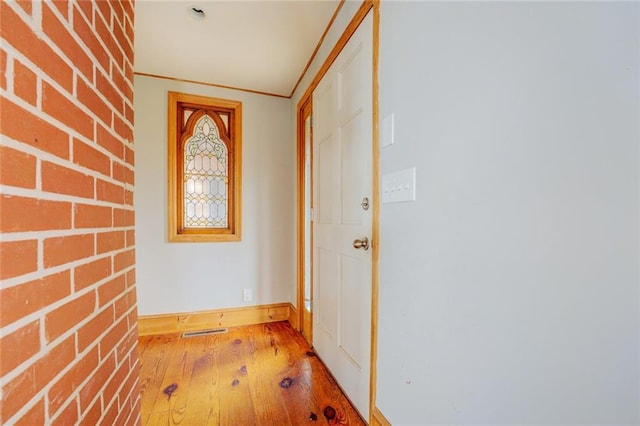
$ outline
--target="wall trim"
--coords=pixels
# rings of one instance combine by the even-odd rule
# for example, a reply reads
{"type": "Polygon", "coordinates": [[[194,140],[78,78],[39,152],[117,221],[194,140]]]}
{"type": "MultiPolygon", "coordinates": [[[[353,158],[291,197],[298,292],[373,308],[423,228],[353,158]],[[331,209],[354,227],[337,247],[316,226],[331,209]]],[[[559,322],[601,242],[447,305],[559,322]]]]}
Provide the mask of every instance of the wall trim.
{"type": "Polygon", "coordinates": [[[290,302],[250,306],[183,313],[176,313],[138,316],[138,336],[144,336],[203,330],[211,328],[228,327],[233,327],[282,321],[290,321],[292,309],[295,310],[290,302]]]}
{"type": "MultiPolygon", "coordinates": [[[[370,414],[370,423],[374,425],[376,421],[383,425],[390,425],[376,406],[377,398],[378,335],[379,289],[380,203],[380,197],[373,197],[372,256],[371,323],[371,349],[370,372],[370,398],[369,402],[370,414]]],[[[379,112],[379,68],[380,14],[380,0],[372,0],[373,18],[373,86],[372,90],[373,102],[372,112],[373,116],[372,142],[373,154],[373,194],[380,194],[380,164],[379,125],[380,121],[379,112]]]]}
{"type": "Polygon", "coordinates": [[[218,84],[201,81],[186,79],[154,74],[141,72],[134,72],[134,75],[153,78],[164,79],[174,81],[197,84],[202,85],[245,92],[254,94],[277,97],[279,98],[290,99],[290,96],[286,95],[260,91],[256,90],[218,84]]]}
{"type": "Polygon", "coordinates": [[[299,85],[307,72],[311,64],[315,58],[330,29],[337,17],[345,2],[345,0],[340,0],[340,1],[334,13],[326,27],[311,56],[293,88],[288,98],[292,98],[296,91],[299,85]]]}
{"type": "Polygon", "coordinates": [[[391,424],[383,414],[377,406],[374,406],[371,411],[371,417],[370,426],[391,426],[391,424]]]}
{"type": "Polygon", "coordinates": [[[290,303],[289,304],[289,315],[288,320],[293,329],[299,331],[298,315],[298,312],[296,308],[290,303]]]}
{"type": "Polygon", "coordinates": [[[296,108],[300,109],[303,103],[310,99],[312,92],[322,79],[339,54],[347,43],[367,14],[373,7],[373,0],[363,0],[363,1],[360,7],[356,12],[329,54],[304,93],[301,97],[296,108]]]}

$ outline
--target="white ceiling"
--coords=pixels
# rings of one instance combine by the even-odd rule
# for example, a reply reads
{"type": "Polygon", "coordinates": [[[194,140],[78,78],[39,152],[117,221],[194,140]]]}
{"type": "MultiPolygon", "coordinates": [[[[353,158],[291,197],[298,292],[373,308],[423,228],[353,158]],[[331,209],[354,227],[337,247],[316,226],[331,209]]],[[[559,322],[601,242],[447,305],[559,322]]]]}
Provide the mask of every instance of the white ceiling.
{"type": "Polygon", "coordinates": [[[286,96],[290,95],[338,5],[340,0],[255,1],[239,0],[224,1],[216,0],[194,1],[185,0],[173,1],[152,1],[138,0],[135,4],[135,71],[137,72],[222,85],[286,96]],[[192,6],[205,11],[205,17],[201,18],[191,11],[192,6]]]}

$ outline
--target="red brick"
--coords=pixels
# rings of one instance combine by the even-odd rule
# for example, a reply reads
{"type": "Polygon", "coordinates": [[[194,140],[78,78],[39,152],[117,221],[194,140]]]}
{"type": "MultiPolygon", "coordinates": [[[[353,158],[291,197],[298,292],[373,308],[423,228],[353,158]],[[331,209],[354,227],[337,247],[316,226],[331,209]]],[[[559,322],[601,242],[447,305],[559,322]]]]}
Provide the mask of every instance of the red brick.
{"type": "MultiPolygon", "coordinates": [[[[132,414],[132,416],[129,420],[133,422],[133,421],[140,415],[135,413],[141,413],[141,399],[140,397],[136,397],[134,401],[132,398],[131,410],[132,414]]],[[[133,393],[132,391],[132,395],[140,395],[140,388],[139,381],[137,381],[133,393]]]]}
{"type": "Polygon", "coordinates": [[[0,50],[0,87],[6,90],[7,86],[6,74],[7,60],[7,55],[5,51],[4,50],[0,50]]]}
{"type": "Polygon", "coordinates": [[[134,151],[130,148],[125,146],[125,162],[132,166],[136,165],[135,164],[135,155],[134,151]]]}
{"type": "Polygon", "coordinates": [[[91,285],[111,275],[111,257],[109,256],[78,266],[74,270],[74,288],[76,292],[91,285]]]}
{"type": "Polygon", "coordinates": [[[33,189],[36,183],[36,158],[29,154],[4,146],[0,146],[0,184],[33,189]]]}
{"type": "Polygon", "coordinates": [[[112,223],[112,208],[108,207],[84,204],[75,204],[74,211],[75,211],[74,218],[74,228],[90,228],[111,227],[112,223]]]}
{"type": "Polygon", "coordinates": [[[127,102],[125,102],[125,119],[130,123],[133,125],[134,123],[134,111],[132,106],[127,102]]]}
{"type": "Polygon", "coordinates": [[[86,318],[94,312],[95,304],[95,293],[90,292],[73,300],[47,314],[45,318],[45,336],[48,343],[68,330],[74,328],[78,323],[86,318]]]}
{"type": "Polygon", "coordinates": [[[50,192],[72,195],[87,198],[94,198],[94,177],[63,166],[44,161],[41,166],[42,190],[50,192]]]}
{"type": "MultiPolygon", "coordinates": [[[[133,21],[134,17],[134,13],[133,2],[119,0],[122,5],[126,16],[129,20],[133,21]]],[[[129,40],[133,41],[133,37],[129,37],[129,40]]]]}
{"type": "Polygon", "coordinates": [[[125,77],[128,81],[133,82],[134,80],[134,76],[133,65],[129,61],[125,61],[125,65],[124,69],[125,73],[125,77]]]}
{"type": "Polygon", "coordinates": [[[109,78],[102,73],[97,71],[96,76],[96,86],[98,90],[102,93],[118,112],[123,113],[124,111],[123,106],[124,100],[122,96],[113,85],[109,78]]]}
{"type": "Polygon", "coordinates": [[[124,292],[126,287],[125,275],[119,275],[119,276],[101,285],[98,289],[98,298],[99,306],[102,307],[124,292]]]}
{"type": "Polygon", "coordinates": [[[115,357],[111,355],[108,359],[104,360],[88,382],[83,386],[79,393],[79,401],[81,410],[87,409],[93,400],[101,391],[105,386],[109,377],[116,371],[116,373],[122,369],[116,370],[115,357]]]}
{"type": "Polygon", "coordinates": [[[130,372],[129,369],[121,367],[119,370],[114,373],[112,377],[108,380],[104,389],[103,398],[106,403],[111,401],[118,393],[119,388],[126,380],[127,376],[130,372]]]}
{"type": "Polygon", "coordinates": [[[138,336],[137,327],[130,328],[130,331],[125,340],[120,343],[117,350],[118,359],[121,363],[133,350],[137,349],[138,340],[138,336]]]}
{"type": "Polygon", "coordinates": [[[111,162],[109,157],[78,139],[73,139],[73,162],[77,164],[99,172],[107,176],[110,176],[111,162]]]}
{"type": "Polygon", "coordinates": [[[115,161],[112,164],[112,169],[111,176],[115,179],[121,182],[125,183],[125,166],[119,162],[115,161]]]}
{"type": "Polygon", "coordinates": [[[0,340],[0,347],[2,347],[2,356],[0,359],[0,372],[5,373],[12,370],[40,351],[40,328],[39,321],[34,321],[27,325],[22,327],[10,334],[3,336],[0,340]]]}
{"type": "Polygon", "coordinates": [[[32,408],[15,422],[13,426],[23,426],[44,425],[45,423],[44,402],[41,398],[32,408]]]}
{"type": "Polygon", "coordinates": [[[135,245],[135,231],[133,230],[129,230],[127,231],[126,232],[126,246],[129,247],[135,245]]]}
{"type": "Polygon", "coordinates": [[[127,321],[126,318],[121,320],[104,336],[100,342],[100,353],[102,359],[106,358],[112,350],[116,348],[118,344],[124,337],[128,331],[127,321]]]}
{"type": "Polygon", "coordinates": [[[86,106],[104,123],[108,126],[110,126],[112,121],[112,110],[97,94],[95,90],[87,85],[80,77],[77,84],[77,98],[86,106]]]}
{"type": "Polygon", "coordinates": [[[16,2],[27,14],[31,15],[32,11],[32,4],[31,0],[17,0],[16,2]]]}
{"type": "Polygon", "coordinates": [[[100,424],[99,420],[102,414],[101,403],[101,399],[97,398],[87,411],[85,413],[84,411],[79,424],[83,426],[94,426],[100,424]]]}
{"type": "MultiPolygon", "coordinates": [[[[93,66],[92,61],[83,50],[65,27],[46,4],[42,2],[42,26],[45,33],[63,52],[74,65],[74,67],[84,75],[91,81],[93,81],[93,66]]],[[[67,11],[65,11],[65,18],[67,15],[67,11]]]]}
{"type": "Polygon", "coordinates": [[[78,420],[78,405],[76,400],[74,399],[65,407],[55,414],[56,416],[50,424],[52,426],[63,426],[74,425],[78,420]]]}
{"type": "Polygon", "coordinates": [[[43,308],[71,294],[70,283],[70,271],[67,270],[19,285],[5,288],[0,291],[0,323],[7,325],[43,308]]]}
{"type": "MultiPolygon", "coordinates": [[[[93,23],[93,2],[86,0],[76,1],[75,4],[82,12],[84,16],[89,23],[93,23]]],[[[74,8],[74,25],[77,18],[75,13],[78,9],[74,8]]],[[[74,29],[78,34],[79,32],[74,26],[74,29]]]]}
{"type": "Polygon", "coordinates": [[[113,225],[114,227],[129,226],[133,226],[135,223],[135,212],[132,210],[128,210],[124,209],[114,208],[114,219],[113,225]]]}
{"type": "Polygon", "coordinates": [[[115,155],[119,158],[124,158],[124,144],[119,140],[108,130],[101,125],[99,123],[97,126],[97,140],[98,144],[109,151],[115,155]]]}
{"type": "Polygon", "coordinates": [[[130,142],[133,141],[133,131],[132,127],[118,116],[114,114],[113,119],[113,127],[117,134],[125,140],[130,142]]]}
{"type": "MultiPolygon", "coordinates": [[[[110,59],[108,53],[103,48],[90,25],[93,19],[88,19],[89,24],[78,10],[74,7],[74,31],[79,35],[83,42],[90,50],[93,56],[102,67],[103,69],[107,70],[109,69],[110,59]]],[[[81,5],[90,5],[94,2],[84,0],[77,2],[81,5]]]]}
{"type": "MultiPolygon", "coordinates": [[[[108,26],[110,27],[111,19],[111,11],[108,2],[98,1],[96,2],[97,8],[96,10],[100,13],[107,25],[108,26]]],[[[98,17],[95,18],[98,19],[98,17]]]]}
{"type": "Polygon", "coordinates": [[[17,60],[14,60],[14,93],[30,104],[36,106],[37,102],[37,79],[36,74],[17,60]]]}
{"type": "MultiPolygon", "coordinates": [[[[117,19],[119,20],[115,21],[112,29],[112,33],[116,40],[117,44],[122,50],[129,61],[133,61],[133,49],[125,35],[124,22],[122,19],[117,19]]],[[[112,3],[112,6],[114,6],[114,10],[119,9],[122,13],[122,8],[118,5],[112,3]]],[[[117,18],[117,12],[116,15],[117,18]]]]}
{"type": "Polygon", "coordinates": [[[36,382],[36,374],[35,369],[32,365],[14,379],[5,385],[2,389],[3,402],[0,406],[2,413],[2,418],[8,419],[27,403],[42,387],[41,383],[36,382]]]}
{"type": "Polygon", "coordinates": [[[124,11],[122,6],[119,1],[113,1],[109,3],[113,13],[112,25],[111,26],[112,29],[123,24],[124,20],[124,11]]]}
{"type": "MultiPolygon", "coordinates": [[[[114,323],[114,311],[113,307],[109,306],[84,325],[78,330],[78,351],[81,352],[83,351],[98,339],[98,337],[114,323]]],[[[87,407],[82,405],[81,404],[81,408],[87,407]]]]}
{"type": "Polygon", "coordinates": [[[69,229],[71,226],[71,203],[65,202],[42,200],[24,197],[5,195],[0,195],[0,231],[5,232],[38,231],[44,230],[63,229],[69,229]]]}
{"type": "Polygon", "coordinates": [[[133,169],[127,167],[126,169],[125,167],[125,182],[132,185],[135,183],[135,174],[133,169]]]}
{"type": "Polygon", "coordinates": [[[137,310],[134,309],[134,310],[127,315],[127,321],[131,329],[132,328],[137,327],[137,323],[138,319],[137,310]]]}
{"type": "MultiPolygon", "coordinates": [[[[136,282],[136,273],[135,269],[131,269],[126,273],[127,277],[127,286],[128,288],[133,286],[136,282]]],[[[135,294],[134,292],[134,296],[135,298],[135,294]]]]}
{"type": "MultiPolygon", "coordinates": [[[[53,50],[45,41],[41,40],[27,24],[10,8],[4,0],[0,4],[0,16],[2,16],[2,25],[0,25],[0,35],[6,42],[14,47],[40,68],[67,91],[71,93],[73,86],[73,71],[53,50]]],[[[4,105],[3,107],[3,115],[5,114],[4,105]]]]}
{"type": "Polygon", "coordinates": [[[52,349],[42,358],[41,358],[19,375],[8,383],[2,388],[3,402],[0,406],[0,414],[3,419],[7,419],[11,417],[21,408],[55,376],[65,367],[72,362],[75,356],[74,341],[74,337],[72,336],[52,349]]]}
{"type": "MultiPolygon", "coordinates": [[[[125,402],[133,395],[140,395],[139,376],[133,370],[129,375],[126,381],[120,390],[119,395],[119,400],[125,402]]],[[[136,348],[134,349],[136,357],[138,356],[136,348]]],[[[125,405],[123,403],[121,406],[125,405]]]]}
{"type": "MultiPolygon", "coordinates": [[[[100,17],[96,16],[94,20],[95,29],[100,39],[103,41],[117,66],[121,68],[123,65],[124,54],[123,54],[114,38],[110,29],[111,28],[109,18],[105,21],[100,17]]],[[[98,2],[99,7],[102,2],[98,2]]],[[[111,13],[107,13],[106,17],[111,13]]]]}
{"type": "Polygon", "coordinates": [[[98,366],[99,361],[98,356],[98,349],[96,347],[74,363],[73,367],[54,384],[48,393],[49,410],[55,412],[62,407],[64,403],[86,378],[90,376],[98,366]]]}
{"type": "Polygon", "coordinates": [[[68,0],[54,0],[53,2],[54,4],[60,12],[65,18],[66,19],[68,19],[68,7],[69,3],[68,0]]]}
{"type": "Polygon", "coordinates": [[[115,318],[119,318],[126,314],[136,303],[136,293],[135,289],[129,289],[126,293],[122,294],[114,303],[114,310],[115,318]]]}
{"type": "Polygon", "coordinates": [[[42,88],[42,107],[43,111],[79,133],[90,139],[93,139],[94,133],[94,123],[93,119],[66,97],[45,81],[43,81],[42,88]]]}
{"type": "Polygon", "coordinates": [[[98,200],[104,201],[108,201],[119,204],[124,204],[124,187],[117,185],[98,179],[96,187],[97,191],[96,195],[98,200]]]}
{"type": "Polygon", "coordinates": [[[125,190],[125,197],[124,204],[131,206],[133,206],[134,200],[133,191],[127,190],[125,190]]]}
{"type": "Polygon", "coordinates": [[[94,255],[94,234],[85,234],[83,235],[74,235],[49,238],[44,240],[44,267],[48,268],[88,257],[94,255]]]}
{"type": "Polygon", "coordinates": [[[26,274],[37,270],[38,248],[38,244],[37,240],[24,240],[22,241],[0,242],[0,279],[6,279],[26,274]]]}
{"type": "Polygon", "coordinates": [[[125,247],[125,235],[124,231],[110,231],[97,234],[97,253],[100,254],[121,249],[125,247]]]}
{"type": "Polygon", "coordinates": [[[135,249],[131,249],[124,252],[118,254],[114,256],[114,272],[121,270],[134,265],[135,261],[135,249]]]}
{"type": "Polygon", "coordinates": [[[125,79],[125,76],[123,71],[116,68],[112,68],[111,78],[115,86],[125,97],[125,114],[126,112],[126,103],[133,101],[133,93],[132,84],[130,81],[125,79]]]}
{"type": "MultiPolygon", "coordinates": [[[[37,117],[3,97],[0,100],[0,109],[2,113],[0,116],[0,126],[3,134],[20,142],[22,142],[65,159],[69,158],[69,135],[51,124],[37,117]]],[[[3,6],[6,2],[0,2],[3,6]]]]}
{"type": "MultiPolygon", "coordinates": [[[[109,425],[120,426],[115,424],[115,420],[119,412],[118,402],[114,401],[112,405],[108,407],[106,411],[102,420],[103,421],[105,425],[109,425]]],[[[105,406],[107,406],[107,403],[105,403],[105,406]]]]}

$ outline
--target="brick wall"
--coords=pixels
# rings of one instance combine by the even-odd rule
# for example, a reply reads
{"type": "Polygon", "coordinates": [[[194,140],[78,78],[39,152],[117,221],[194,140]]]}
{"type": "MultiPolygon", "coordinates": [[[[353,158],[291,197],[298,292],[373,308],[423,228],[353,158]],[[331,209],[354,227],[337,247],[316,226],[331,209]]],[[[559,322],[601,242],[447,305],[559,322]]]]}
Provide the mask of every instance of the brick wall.
{"type": "Polygon", "coordinates": [[[0,424],[139,424],[139,406],[133,193],[134,174],[133,127],[133,1],[40,0],[0,1],[0,130],[3,138],[0,147],[0,273],[2,284],[0,292],[0,424]]]}

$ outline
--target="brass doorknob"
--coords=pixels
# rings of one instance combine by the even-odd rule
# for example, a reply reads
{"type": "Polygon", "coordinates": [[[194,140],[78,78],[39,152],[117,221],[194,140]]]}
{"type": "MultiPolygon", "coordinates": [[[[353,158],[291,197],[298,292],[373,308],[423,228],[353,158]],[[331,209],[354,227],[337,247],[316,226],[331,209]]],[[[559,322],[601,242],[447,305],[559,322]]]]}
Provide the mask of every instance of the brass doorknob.
{"type": "Polygon", "coordinates": [[[353,246],[356,250],[361,248],[366,251],[369,247],[369,240],[366,236],[361,239],[355,239],[353,242],[353,246]]]}

